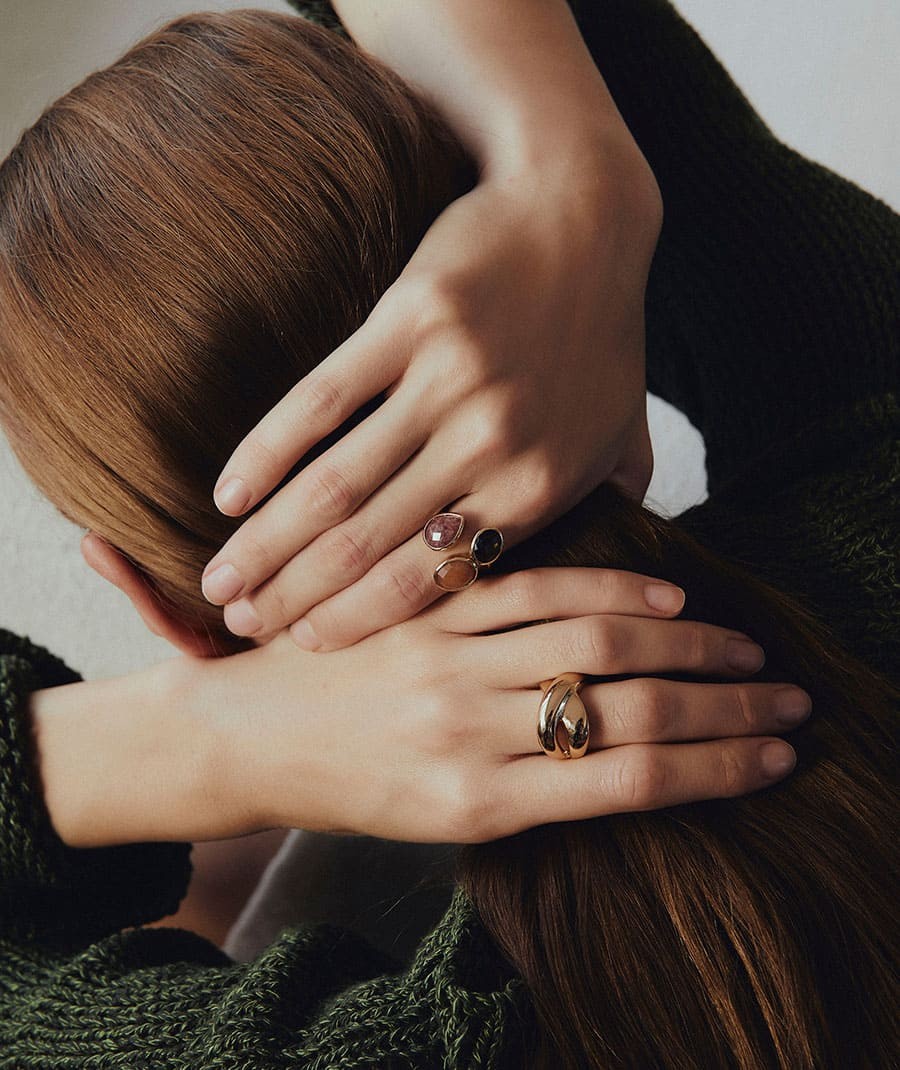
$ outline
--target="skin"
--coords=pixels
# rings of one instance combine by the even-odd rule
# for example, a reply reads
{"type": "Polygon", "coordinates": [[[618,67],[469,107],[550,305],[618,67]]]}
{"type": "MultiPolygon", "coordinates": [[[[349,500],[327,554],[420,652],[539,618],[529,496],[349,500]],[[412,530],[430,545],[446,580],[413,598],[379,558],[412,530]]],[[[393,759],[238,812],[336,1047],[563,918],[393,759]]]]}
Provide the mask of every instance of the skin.
{"type": "Polygon", "coordinates": [[[428,517],[448,506],[467,516],[467,534],[487,525],[500,527],[509,546],[528,536],[608,479],[640,500],[649,482],[653,463],[646,418],[643,305],[647,275],[661,224],[662,204],[654,177],[615,107],[564,0],[385,0],[380,4],[342,0],[336,9],[358,44],[396,70],[435,104],[480,164],[480,182],[436,219],[412,258],[363,326],[302,381],[239,445],[217,482],[215,501],[228,515],[240,515],[267,495],[302,455],[366,401],[386,389],[390,397],[378,411],[309,466],[243,524],[205,569],[202,589],[211,602],[224,605],[226,624],[235,634],[265,638],[292,624],[293,639],[307,651],[342,648],[381,628],[406,620],[440,596],[418,534],[428,517]]]}
{"type": "Polygon", "coordinates": [[[509,544],[526,537],[608,478],[641,499],[653,470],[645,407],[642,295],[662,216],[658,188],[603,84],[563,0],[340,1],[336,7],[355,40],[431,97],[482,166],[479,184],[442,214],[364,326],[309,376],[237,448],[215,489],[220,509],[238,516],[267,495],[300,456],[370,398],[386,389],[389,401],[245,523],[205,571],[204,591],[236,633],[256,636],[259,649],[224,660],[204,659],[209,644],[161,611],[150,580],[94,535],[84,542],[89,563],[128,594],[147,624],[187,655],[133,676],[37,692],[30,703],[39,768],[51,822],[65,842],[80,847],[152,840],[214,841],[284,827],[347,831],[415,841],[476,842],[544,823],[745,793],[774,783],[793,768],[794,750],[775,737],[809,715],[810,698],[794,687],[746,682],[764,655],[746,636],[675,619],[684,601],[677,589],[667,608],[647,603],[648,578],[609,570],[544,570],[479,582],[473,589],[426,610],[438,594],[417,532],[430,515],[451,503],[473,526],[500,525],[509,544]],[[588,684],[581,693],[593,725],[591,753],[575,762],[556,762],[536,752],[537,681],[563,669],[597,676],[634,674],[634,680],[588,684]],[[640,675],[690,671],[721,676],[720,684],[678,683],[640,675]]]}
{"type": "MultiPolygon", "coordinates": [[[[63,841],[79,848],[148,841],[207,841],[287,827],[366,834],[415,842],[480,842],[544,823],[741,794],[763,788],[787,774],[795,763],[793,748],[776,737],[809,715],[810,697],[792,686],[746,682],[765,660],[762,650],[739,632],[677,619],[684,593],[665,584],[671,608],[655,609],[647,603],[648,576],[608,569],[540,569],[481,581],[468,591],[343,650],[318,654],[298,651],[286,633],[251,651],[223,659],[181,657],[130,676],[37,691],[30,702],[36,753],[49,818],[63,841]],[[574,761],[557,761],[539,753],[535,738],[540,679],[554,676],[562,667],[594,676],[636,674],[635,679],[586,685],[581,693],[593,727],[590,753],[574,761]],[[641,677],[665,672],[714,674],[722,683],[704,684],[641,677]]],[[[120,585],[158,632],[178,643],[180,626],[155,609],[151,585],[113,548],[90,535],[86,557],[120,585]]]]}

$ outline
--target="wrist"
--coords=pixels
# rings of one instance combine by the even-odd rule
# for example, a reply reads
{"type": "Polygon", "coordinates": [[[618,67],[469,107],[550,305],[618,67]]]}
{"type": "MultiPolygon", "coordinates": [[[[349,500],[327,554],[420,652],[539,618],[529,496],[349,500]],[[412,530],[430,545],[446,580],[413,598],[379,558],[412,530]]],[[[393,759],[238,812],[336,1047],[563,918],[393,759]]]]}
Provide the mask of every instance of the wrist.
{"type": "Polygon", "coordinates": [[[220,775],[216,767],[221,743],[196,695],[204,664],[193,659],[177,659],[129,676],[94,682],[83,682],[36,692],[31,696],[31,718],[39,773],[50,822],[64,843],[74,847],[100,847],[126,843],[188,841],[236,835],[233,816],[221,806],[220,775]]]}
{"type": "Polygon", "coordinates": [[[615,112],[614,116],[599,121],[595,118],[588,122],[580,120],[574,124],[559,122],[545,130],[535,124],[520,132],[508,130],[507,134],[498,134],[482,164],[481,181],[560,198],[584,201],[584,208],[601,210],[608,204],[631,198],[652,202],[660,201],[659,190],[647,161],[621,117],[615,112]]]}

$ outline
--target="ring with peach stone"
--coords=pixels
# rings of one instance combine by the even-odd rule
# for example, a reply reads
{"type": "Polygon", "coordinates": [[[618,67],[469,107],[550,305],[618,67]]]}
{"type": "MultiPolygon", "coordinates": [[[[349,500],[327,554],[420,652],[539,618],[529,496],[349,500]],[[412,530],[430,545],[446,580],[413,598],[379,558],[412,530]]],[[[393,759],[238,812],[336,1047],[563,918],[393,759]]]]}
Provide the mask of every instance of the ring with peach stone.
{"type": "Polygon", "coordinates": [[[584,705],[579,693],[585,677],[580,673],[568,672],[540,683],[543,693],[539,711],[537,734],[540,747],[545,754],[558,759],[577,759],[587,752],[590,733],[590,722],[584,705]]]}
{"type": "MultiPolygon", "coordinates": [[[[479,576],[481,569],[490,567],[501,555],[504,543],[503,536],[498,528],[486,527],[478,530],[472,538],[469,551],[465,554],[454,554],[440,562],[433,571],[433,581],[439,589],[449,592],[461,591],[470,586],[479,576]]],[[[431,549],[443,549],[453,545],[460,538],[464,525],[464,519],[460,513],[442,513],[431,518],[423,530],[423,539],[431,549]]]]}

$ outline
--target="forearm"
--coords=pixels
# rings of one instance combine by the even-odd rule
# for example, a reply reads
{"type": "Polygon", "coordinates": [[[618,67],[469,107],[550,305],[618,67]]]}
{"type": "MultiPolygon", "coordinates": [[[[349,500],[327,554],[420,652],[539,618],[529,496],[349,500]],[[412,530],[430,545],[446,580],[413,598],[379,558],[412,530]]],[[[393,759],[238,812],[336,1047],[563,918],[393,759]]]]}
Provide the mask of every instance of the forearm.
{"type": "Polygon", "coordinates": [[[202,701],[206,671],[201,662],[168,662],[129,676],[95,682],[82,682],[35,692],[31,698],[32,731],[44,799],[52,825],[64,843],[74,847],[97,847],[128,843],[209,840],[241,835],[250,831],[238,799],[230,799],[225,789],[227,760],[221,729],[202,701]]]}
{"type": "Polygon", "coordinates": [[[499,174],[523,170],[600,144],[611,135],[620,135],[625,126],[582,38],[566,0],[382,0],[335,0],[333,5],[356,44],[392,68],[434,104],[487,172],[499,174]]]}

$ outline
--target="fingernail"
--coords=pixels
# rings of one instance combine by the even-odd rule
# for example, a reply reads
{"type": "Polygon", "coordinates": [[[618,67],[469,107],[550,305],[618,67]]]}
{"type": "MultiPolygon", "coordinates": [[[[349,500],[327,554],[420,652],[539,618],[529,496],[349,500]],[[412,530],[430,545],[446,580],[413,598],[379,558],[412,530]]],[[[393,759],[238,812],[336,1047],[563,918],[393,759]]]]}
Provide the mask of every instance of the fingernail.
{"type": "Polygon", "coordinates": [[[809,695],[801,689],[793,686],[776,690],[774,697],[774,707],[777,720],[781,723],[787,725],[797,724],[808,717],[812,708],[812,701],[809,695]]]}
{"type": "Polygon", "coordinates": [[[238,514],[244,510],[250,501],[250,491],[246,484],[240,478],[232,477],[220,486],[216,487],[214,491],[214,500],[219,510],[229,515],[238,514]]]}
{"type": "Polygon", "coordinates": [[[670,613],[680,612],[685,603],[685,592],[677,586],[665,584],[649,584],[644,588],[645,600],[649,606],[658,611],[670,613]]]}
{"type": "Polygon", "coordinates": [[[761,647],[750,640],[731,638],[727,641],[725,654],[727,664],[736,671],[752,673],[761,669],[765,662],[765,655],[761,647]]]}
{"type": "Polygon", "coordinates": [[[762,769],[765,775],[773,779],[785,776],[793,769],[796,763],[796,754],[792,747],[783,742],[773,741],[761,745],[759,752],[759,758],[762,769]]]}
{"type": "Polygon", "coordinates": [[[226,625],[233,634],[241,636],[251,636],[261,629],[262,623],[258,614],[251,604],[246,600],[242,600],[227,606],[225,619],[226,625]]]}
{"type": "Polygon", "coordinates": [[[312,652],[320,648],[321,642],[311,625],[305,618],[301,618],[291,626],[290,631],[291,637],[296,644],[302,649],[312,652]]]}
{"type": "Polygon", "coordinates": [[[202,577],[201,587],[204,597],[213,604],[224,604],[238,595],[243,587],[243,580],[235,567],[229,562],[216,567],[210,572],[202,577]]]}

